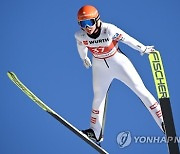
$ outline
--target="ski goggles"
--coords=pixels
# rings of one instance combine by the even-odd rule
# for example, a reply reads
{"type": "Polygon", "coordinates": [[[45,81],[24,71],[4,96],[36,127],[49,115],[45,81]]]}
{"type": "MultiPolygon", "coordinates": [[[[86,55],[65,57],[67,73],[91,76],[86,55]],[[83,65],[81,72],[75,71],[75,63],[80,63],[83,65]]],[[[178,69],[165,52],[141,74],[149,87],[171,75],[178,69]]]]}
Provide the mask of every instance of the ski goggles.
{"type": "Polygon", "coordinates": [[[95,22],[96,24],[96,20],[94,19],[90,19],[86,20],[83,20],[78,22],[81,28],[91,27],[94,26],[95,22]]]}

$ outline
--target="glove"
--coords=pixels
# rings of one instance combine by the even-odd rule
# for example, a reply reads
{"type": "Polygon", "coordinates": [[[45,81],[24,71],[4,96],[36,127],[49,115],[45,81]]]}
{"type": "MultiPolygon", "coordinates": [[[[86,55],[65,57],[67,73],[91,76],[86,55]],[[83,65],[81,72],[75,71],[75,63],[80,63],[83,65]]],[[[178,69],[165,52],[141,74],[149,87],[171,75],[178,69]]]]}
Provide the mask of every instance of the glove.
{"type": "Polygon", "coordinates": [[[141,51],[141,56],[145,55],[144,54],[144,53],[149,54],[153,52],[155,52],[154,46],[146,46],[145,50],[142,52],[141,51]]]}
{"type": "Polygon", "coordinates": [[[87,69],[91,67],[92,65],[90,60],[87,56],[83,61],[84,65],[87,69]]]}

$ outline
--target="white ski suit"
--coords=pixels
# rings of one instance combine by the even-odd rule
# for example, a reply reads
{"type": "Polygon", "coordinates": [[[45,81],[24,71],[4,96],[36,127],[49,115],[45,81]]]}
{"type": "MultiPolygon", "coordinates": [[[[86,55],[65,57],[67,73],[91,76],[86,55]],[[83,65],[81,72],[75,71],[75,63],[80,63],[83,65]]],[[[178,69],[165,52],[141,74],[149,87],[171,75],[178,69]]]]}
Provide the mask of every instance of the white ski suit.
{"type": "Polygon", "coordinates": [[[161,125],[163,121],[163,119],[160,105],[148,90],[147,90],[140,77],[130,60],[122,53],[118,47],[118,43],[119,41],[126,44],[134,49],[135,49],[142,53],[146,50],[146,46],[136,40],[117,27],[111,24],[102,22],[100,35],[95,39],[88,36],[85,31],[81,30],[75,33],[75,37],[77,41],[77,45],[78,51],[82,60],[87,58],[88,49],[92,53],[93,57],[92,61],[93,83],[94,98],[93,101],[91,116],[90,126],[94,131],[97,139],[100,137],[102,128],[103,119],[105,103],[106,95],[109,87],[113,79],[117,79],[121,81],[125,84],[132,90],[134,91],[136,95],[140,98],[155,120],[158,125],[162,129],[161,125]]]}

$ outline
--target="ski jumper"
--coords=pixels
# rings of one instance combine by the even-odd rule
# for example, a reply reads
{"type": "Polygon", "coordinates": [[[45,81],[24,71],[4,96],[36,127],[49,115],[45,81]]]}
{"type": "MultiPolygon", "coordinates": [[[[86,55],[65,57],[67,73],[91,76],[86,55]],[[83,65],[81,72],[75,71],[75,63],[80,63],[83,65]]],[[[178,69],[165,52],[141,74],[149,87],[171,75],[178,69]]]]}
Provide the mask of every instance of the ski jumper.
{"type": "Polygon", "coordinates": [[[155,120],[158,125],[162,129],[161,125],[163,121],[163,119],[160,105],[152,95],[146,88],[141,78],[134,67],[130,60],[121,52],[118,46],[119,41],[126,44],[136,50],[140,52],[144,52],[146,47],[141,43],[136,40],[114,25],[107,23],[102,22],[100,35],[95,39],[88,36],[85,31],[81,30],[75,33],[75,37],[77,41],[77,45],[78,51],[82,60],[87,57],[88,50],[93,54],[92,62],[93,86],[94,96],[91,115],[90,126],[94,131],[97,139],[100,137],[102,127],[104,110],[106,95],[109,87],[113,79],[117,79],[121,81],[125,84],[140,98],[155,120]]]}

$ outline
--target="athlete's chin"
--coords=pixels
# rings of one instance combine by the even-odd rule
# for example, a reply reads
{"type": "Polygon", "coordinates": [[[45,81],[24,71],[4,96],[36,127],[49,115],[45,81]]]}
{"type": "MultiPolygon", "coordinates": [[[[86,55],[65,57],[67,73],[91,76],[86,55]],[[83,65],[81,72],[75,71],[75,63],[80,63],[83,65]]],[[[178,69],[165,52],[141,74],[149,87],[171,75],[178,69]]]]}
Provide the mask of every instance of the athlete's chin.
{"type": "Polygon", "coordinates": [[[86,33],[90,35],[93,34],[94,31],[86,31],[86,33]]]}
{"type": "Polygon", "coordinates": [[[93,28],[91,29],[85,29],[85,32],[90,35],[94,33],[93,32],[96,30],[93,28]]]}

